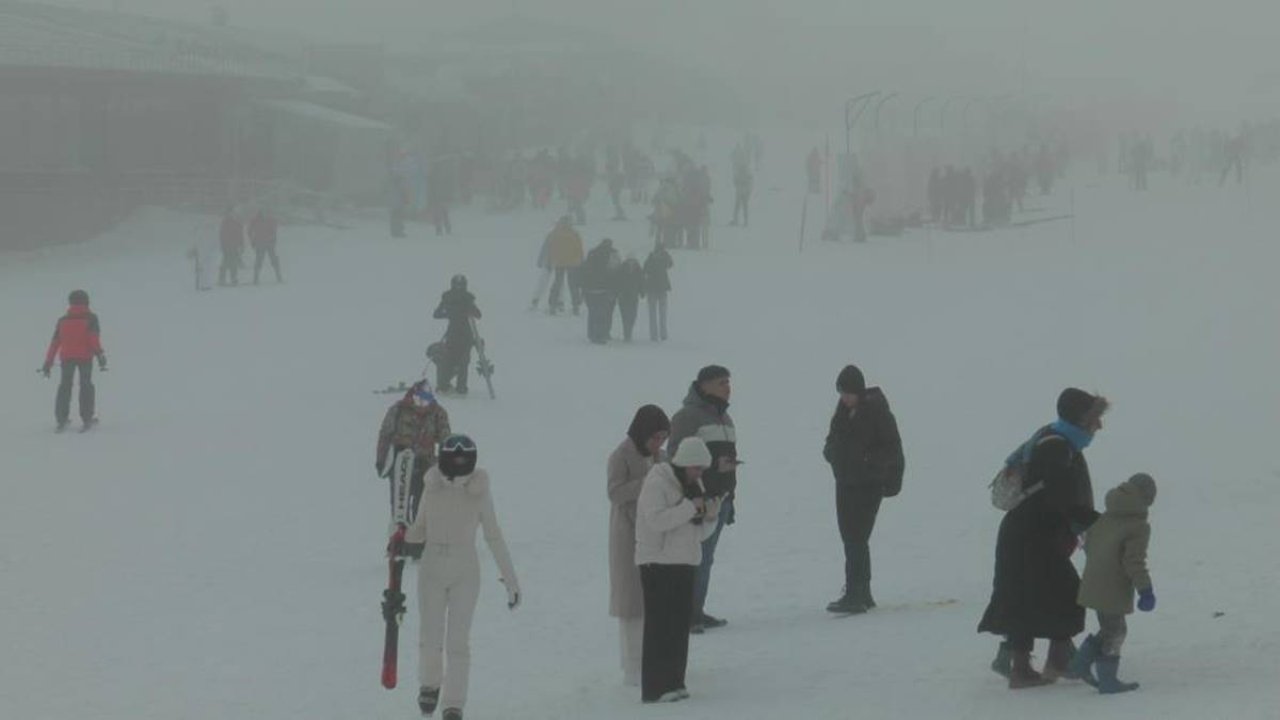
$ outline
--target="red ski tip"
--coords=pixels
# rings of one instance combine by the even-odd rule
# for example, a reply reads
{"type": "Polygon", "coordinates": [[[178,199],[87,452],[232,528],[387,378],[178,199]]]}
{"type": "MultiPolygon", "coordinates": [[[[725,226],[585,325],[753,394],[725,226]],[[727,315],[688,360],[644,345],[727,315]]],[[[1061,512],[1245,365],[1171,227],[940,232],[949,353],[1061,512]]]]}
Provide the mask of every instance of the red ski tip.
{"type": "Polygon", "coordinates": [[[387,689],[394,689],[397,684],[397,673],[395,664],[391,664],[384,666],[381,681],[383,687],[387,689]]]}

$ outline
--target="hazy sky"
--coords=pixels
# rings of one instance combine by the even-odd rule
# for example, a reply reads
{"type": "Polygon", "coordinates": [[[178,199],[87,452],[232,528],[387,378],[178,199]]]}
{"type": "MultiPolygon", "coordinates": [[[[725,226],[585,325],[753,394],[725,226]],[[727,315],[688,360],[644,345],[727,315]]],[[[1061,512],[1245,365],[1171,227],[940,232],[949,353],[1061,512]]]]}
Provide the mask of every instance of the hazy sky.
{"type": "MultiPolygon", "coordinates": [[[[1259,74],[1280,74],[1280,11],[1274,1],[1257,0],[925,0],[873,3],[848,0],[367,0],[220,0],[236,25],[254,25],[324,38],[380,41],[399,48],[419,47],[434,33],[492,18],[519,15],[608,32],[642,48],[710,69],[744,90],[788,102],[810,102],[823,89],[838,98],[873,87],[923,94],[977,93],[995,96],[1020,89],[1054,92],[1102,85],[1172,97],[1193,105],[1199,98],[1235,101],[1259,74]]],[[[210,0],[57,0],[62,3],[201,21],[209,16],[210,0]]]]}

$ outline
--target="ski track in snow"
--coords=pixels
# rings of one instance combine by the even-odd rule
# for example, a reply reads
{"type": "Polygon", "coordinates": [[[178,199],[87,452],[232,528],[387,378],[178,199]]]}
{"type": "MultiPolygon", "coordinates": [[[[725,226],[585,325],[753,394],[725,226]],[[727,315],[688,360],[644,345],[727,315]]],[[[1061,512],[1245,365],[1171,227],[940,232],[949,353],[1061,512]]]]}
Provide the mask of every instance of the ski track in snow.
{"type": "MultiPolygon", "coordinates": [[[[420,373],[424,348],[444,331],[429,315],[452,274],[466,272],[482,309],[499,399],[490,402],[473,372],[471,398],[445,398],[455,429],[476,436],[526,599],[512,614],[488,559],[474,634],[470,718],[981,718],[1280,717],[1276,465],[1267,455],[1277,431],[1280,296],[1272,278],[1280,256],[1263,191],[1280,188],[1280,176],[1254,177],[1247,192],[1154,177],[1149,195],[1127,193],[1120,178],[1076,178],[1076,218],[987,233],[924,232],[854,246],[821,243],[821,203],[811,202],[805,254],[795,252],[805,144],[769,144],[748,231],[723,226],[732,207],[727,140],[710,155],[718,187],[711,253],[676,252],[669,344],[649,345],[644,304],[633,345],[589,346],[583,320],[527,313],[538,246],[558,213],[458,214],[455,238],[436,240],[426,225],[411,225],[409,240],[389,240],[383,217],[354,221],[351,229],[282,227],[281,252],[287,284],[194,293],[184,252],[209,219],[147,209],[107,236],[82,246],[1,256],[0,437],[0,718],[415,718],[417,570],[405,572],[410,611],[402,629],[399,689],[379,688],[387,487],[372,472],[376,427],[391,397],[369,392],[420,373]],[[1140,692],[1107,699],[1073,683],[1012,694],[987,668],[997,640],[974,632],[988,594],[998,514],[988,506],[985,483],[1007,451],[1050,415],[1058,389],[1071,383],[1109,395],[1115,406],[1090,454],[1097,497],[1135,471],[1150,471],[1160,483],[1150,560],[1160,609],[1132,617],[1122,676],[1144,683],[1140,692]],[[714,361],[731,368],[743,466],[737,523],[723,535],[708,607],[731,625],[691,640],[690,702],[647,708],[619,680],[616,625],[607,611],[605,462],[640,403],[655,402],[674,413],[698,367],[714,361]],[[837,620],[822,610],[839,589],[842,564],[829,472],[820,454],[839,368],[852,360],[886,391],[902,427],[909,467],[902,496],[885,502],[873,540],[876,599],[893,610],[837,620]],[[97,380],[102,425],[86,435],[52,433],[53,385],[32,373],[69,289],[89,289],[113,367],[97,380]]],[[[606,234],[642,259],[649,246],[644,222],[610,223],[607,197],[596,187],[584,236],[591,246],[606,234]]],[[[1053,216],[1067,209],[1070,182],[1036,204],[1053,216]]]]}

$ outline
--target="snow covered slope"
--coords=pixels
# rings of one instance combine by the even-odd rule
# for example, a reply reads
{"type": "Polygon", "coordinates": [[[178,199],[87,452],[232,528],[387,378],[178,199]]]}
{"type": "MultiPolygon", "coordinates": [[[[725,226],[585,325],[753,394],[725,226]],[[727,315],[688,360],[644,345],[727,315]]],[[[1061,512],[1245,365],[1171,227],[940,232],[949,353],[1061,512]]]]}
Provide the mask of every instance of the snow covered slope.
{"type": "MultiPolygon", "coordinates": [[[[378,687],[387,491],[372,471],[376,427],[390,398],[369,391],[420,372],[423,348],[444,330],[429,314],[452,274],[466,272],[484,313],[499,398],[445,399],[455,428],[476,436],[527,600],[510,614],[488,559],[474,634],[471,718],[992,718],[1280,718],[1280,563],[1276,559],[1280,466],[1270,451],[1279,428],[1277,246],[1269,203],[1280,183],[1257,177],[1249,190],[1186,187],[1155,177],[1151,194],[1136,197],[1114,179],[1075,182],[1076,219],[987,234],[916,233],[859,247],[816,242],[821,216],[811,206],[806,253],[796,253],[803,148],[769,144],[749,231],[724,227],[732,199],[724,166],[718,169],[712,252],[676,254],[670,343],[590,346],[582,320],[527,314],[537,249],[555,214],[459,215],[456,237],[439,241],[415,225],[408,240],[388,240],[384,222],[362,221],[349,230],[283,228],[281,246],[287,284],[194,293],[183,255],[197,229],[212,234],[211,220],[148,210],[111,235],[84,246],[0,258],[0,717],[49,719],[414,718],[417,615],[403,627],[401,687],[389,693],[378,687]],[[1159,480],[1151,560],[1160,609],[1132,620],[1123,674],[1144,687],[1124,697],[1100,698],[1077,684],[1011,694],[987,668],[996,640],[974,633],[988,594],[998,514],[987,505],[985,482],[1008,450],[1051,413],[1057,391],[1069,383],[1108,394],[1115,406],[1090,454],[1098,495],[1138,470],[1159,480]],[[708,608],[732,624],[692,641],[689,702],[643,708],[616,668],[616,627],[607,614],[605,461],[640,403],[657,402],[673,413],[698,367],[715,361],[732,369],[743,466],[737,524],[723,535],[708,608]],[[885,503],[873,541],[877,613],[835,620],[822,610],[840,589],[842,564],[829,473],[819,454],[839,368],[854,361],[888,394],[904,434],[909,468],[902,496],[885,503]],[[34,375],[54,321],[74,286],[90,290],[113,368],[97,380],[102,425],[90,434],[53,435],[52,383],[34,375]]],[[[643,222],[607,223],[606,200],[596,191],[587,241],[607,235],[642,257],[649,246],[643,222]]],[[[1072,203],[1066,187],[1035,204],[1054,215],[1072,203]]]]}

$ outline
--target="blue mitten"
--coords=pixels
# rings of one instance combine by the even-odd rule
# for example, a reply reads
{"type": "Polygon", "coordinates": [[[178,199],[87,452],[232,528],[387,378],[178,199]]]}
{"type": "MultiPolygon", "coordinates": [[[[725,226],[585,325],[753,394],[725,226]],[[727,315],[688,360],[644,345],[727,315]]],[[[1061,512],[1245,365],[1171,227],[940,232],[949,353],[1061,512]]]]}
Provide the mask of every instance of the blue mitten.
{"type": "Polygon", "coordinates": [[[1139,597],[1137,605],[1138,609],[1144,612],[1149,612],[1154,610],[1156,606],[1156,598],[1152,588],[1145,588],[1139,592],[1139,597]]]}

